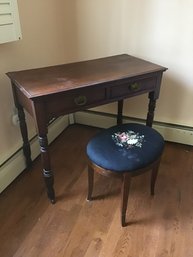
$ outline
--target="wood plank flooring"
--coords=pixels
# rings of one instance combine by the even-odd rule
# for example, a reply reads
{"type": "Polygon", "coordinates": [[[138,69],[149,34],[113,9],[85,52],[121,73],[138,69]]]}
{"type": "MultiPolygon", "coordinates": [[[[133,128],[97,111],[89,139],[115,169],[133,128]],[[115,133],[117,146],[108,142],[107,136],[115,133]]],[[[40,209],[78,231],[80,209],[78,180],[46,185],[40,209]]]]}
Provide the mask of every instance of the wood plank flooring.
{"type": "Polygon", "coordinates": [[[41,174],[41,168],[40,157],[35,161],[31,170],[27,170],[14,181],[0,196],[0,257],[117,257],[193,257],[193,147],[170,143],[166,144],[158,176],[154,197],[150,197],[149,173],[133,178],[129,198],[127,214],[127,220],[130,225],[123,229],[120,224],[120,192],[121,184],[119,180],[103,177],[99,175],[95,175],[94,194],[97,198],[91,202],[86,202],[87,186],[87,174],[85,148],[88,141],[99,129],[78,125],[73,125],[64,131],[52,144],[50,148],[52,159],[52,166],[55,173],[55,189],[57,197],[57,201],[55,205],[50,204],[46,196],[44,184],[41,174]]]}

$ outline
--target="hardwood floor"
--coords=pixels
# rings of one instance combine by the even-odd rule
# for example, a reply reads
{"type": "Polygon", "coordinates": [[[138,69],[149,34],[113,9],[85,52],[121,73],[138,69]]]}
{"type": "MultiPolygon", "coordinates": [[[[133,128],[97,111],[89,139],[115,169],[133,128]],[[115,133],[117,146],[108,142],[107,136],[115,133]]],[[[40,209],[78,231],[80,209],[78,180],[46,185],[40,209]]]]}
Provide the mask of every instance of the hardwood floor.
{"type": "Polygon", "coordinates": [[[47,199],[43,180],[41,174],[41,168],[40,157],[35,161],[32,169],[24,172],[0,195],[0,256],[7,257],[116,257],[193,257],[193,147],[170,143],[166,144],[158,176],[154,197],[150,196],[149,173],[133,178],[131,186],[127,212],[127,219],[130,225],[125,228],[121,227],[119,210],[120,204],[120,192],[121,184],[119,180],[106,178],[96,174],[94,187],[95,201],[86,202],[87,188],[87,173],[85,148],[88,141],[99,129],[78,125],[74,125],[65,130],[62,134],[50,147],[52,158],[52,166],[55,173],[55,187],[57,199],[56,205],[51,205],[47,199]]]}

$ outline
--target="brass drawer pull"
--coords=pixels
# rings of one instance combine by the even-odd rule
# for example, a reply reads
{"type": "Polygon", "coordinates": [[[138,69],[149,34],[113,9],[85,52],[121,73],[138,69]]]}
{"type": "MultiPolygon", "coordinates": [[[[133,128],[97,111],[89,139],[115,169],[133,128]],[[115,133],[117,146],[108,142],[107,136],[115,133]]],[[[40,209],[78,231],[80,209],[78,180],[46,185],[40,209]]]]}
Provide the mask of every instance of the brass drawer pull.
{"type": "Polygon", "coordinates": [[[129,84],[129,88],[128,86],[129,90],[133,91],[138,90],[140,89],[140,85],[138,83],[134,83],[130,85],[129,84]]]}
{"type": "Polygon", "coordinates": [[[87,102],[87,97],[83,95],[81,95],[79,96],[75,98],[74,97],[74,101],[76,105],[81,106],[85,105],[87,102]]]}

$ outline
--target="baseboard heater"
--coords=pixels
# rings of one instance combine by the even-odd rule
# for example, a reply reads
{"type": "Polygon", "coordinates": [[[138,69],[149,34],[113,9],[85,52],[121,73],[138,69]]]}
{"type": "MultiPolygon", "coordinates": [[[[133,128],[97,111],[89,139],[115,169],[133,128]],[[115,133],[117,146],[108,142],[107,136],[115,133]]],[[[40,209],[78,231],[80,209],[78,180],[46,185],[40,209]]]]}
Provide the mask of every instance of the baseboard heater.
{"type": "MultiPolygon", "coordinates": [[[[23,153],[22,147],[15,152],[16,153],[11,153],[9,157],[0,164],[0,194],[26,167],[25,160],[23,153]]],[[[48,129],[49,133],[48,134],[48,139],[49,143],[50,143],[55,140],[55,139],[64,129],[68,127],[69,123],[69,119],[68,115],[61,117],[54,120],[49,124],[48,129]]],[[[37,134],[30,139],[31,153],[32,160],[34,160],[40,153],[40,149],[37,137],[37,134]]]]}
{"type": "MultiPolygon", "coordinates": [[[[92,126],[102,128],[107,128],[111,126],[116,125],[116,114],[110,114],[89,110],[87,111],[83,111],[61,117],[53,121],[49,126],[48,140],[51,142],[66,128],[71,124],[75,123],[80,124],[92,126]]],[[[10,154],[10,157],[8,158],[0,164],[0,193],[26,168],[25,163],[25,159],[23,153],[22,148],[19,148],[14,154],[10,154]]],[[[153,126],[158,131],[162,134],[166,141],[174,142],[193,146],[193,127],[190,127],[160,122],[154,121],[153,126]]],[[[40,154],[39,145],[36,135],[30,141],[32,157],[32,161],[40,154]]],[[[146,120],[136,118],[123,116],[123,122],[135,122],[144,124],[146,120]]]]}
{"type": "MultiPolygon", "coordinates": [[[[153,126],[156,130],[157,130],[162,134],[166,141],[184,144],[191,145],[193,146],[193,127],[183,126],[175,124],[166,123],[162,122],[154,121],[153,126]]],[[[74,116],[75,123],[77,123],[87,125],[104,128],[107,128],[111,126],[116,125],[116,115],[114,114],[110,114],[99,112],[89,110],[87,111],[83,111],[75,113],[74,116]]],[[[129,122],[133,122],[145,124],[145,119],[140,119],[132,117],[129,117],[123,116],[123,123],[129,122]]]]}

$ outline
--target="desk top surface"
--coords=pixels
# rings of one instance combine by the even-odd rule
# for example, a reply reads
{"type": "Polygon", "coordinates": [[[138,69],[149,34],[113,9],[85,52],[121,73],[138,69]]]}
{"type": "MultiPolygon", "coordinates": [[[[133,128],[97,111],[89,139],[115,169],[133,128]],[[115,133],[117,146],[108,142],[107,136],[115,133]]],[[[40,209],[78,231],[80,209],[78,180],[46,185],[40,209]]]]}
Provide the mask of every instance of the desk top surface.
{"type": "Polygon", "coordinates": [[[29,98],[36,98],[42,96],[68,91],[68,90],[80,88],[113,81],[118,81],[122,79],[129,78],[155,72],[162,72],[166,70],[166,68],[144,60],[125,54],[92,60],[47,67],[27,70],[12,72],[7,73],[8,76],[16,86],[22,90],[25,95],[29,98]]]}

